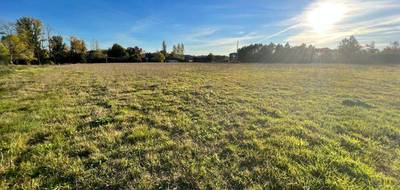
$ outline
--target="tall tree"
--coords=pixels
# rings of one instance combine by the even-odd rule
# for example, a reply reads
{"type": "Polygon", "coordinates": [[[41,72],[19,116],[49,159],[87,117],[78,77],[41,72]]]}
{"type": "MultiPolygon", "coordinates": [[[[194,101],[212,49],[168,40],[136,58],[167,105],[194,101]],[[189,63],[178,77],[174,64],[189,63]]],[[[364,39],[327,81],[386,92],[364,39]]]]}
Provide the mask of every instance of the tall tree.
{"type": "Polygon", "coordinates": [[[71,37],[70,38],[70,60],[72,63],[85,62],[86,60],[85,58],[87,49],[84,41],[77,38],[73,36],[71,37]]]}
{"type": "Polygon", "coordinates": [[[90,63],[106,63],[107,61],[107,56],[106,51],[103,51],[99,49],[97,50],[93,50],[89,51],[87,57],[87,61],[90,63]]]}
{"type": "Polygon", "coordinates": [[[129,57],[129,61],[138,62],[142,62],[144,58],[144,56],[143,49],[136,46],[134,48],[130,47],[127,48],[126,51],[129,57]]]}
{"type": "Polygon", "coordinates": [[[0,42],[0,64],[8,64],[9,62],[9,53],[8,49],[4,46],[2,42],[0,42]]]}
{"type": "Polygon", "coordinates": [[[50,33],[52,33],[52,29],[48,24],[45,29],[45,35],[47,43],[47,51],[50,52],[50,39],[52,38],[52,34],[50,33]]]}
{"type": "Polygon", "coordinates": [[[23,40],[20,39],[19,36],[15,35],[10,35],[2,38],[2,44],[8,49],[9,59],[12,64],[17,63],[20,61],[23,61],[29,64],[35,59],[33,50],[29,48],[28,44],[23,40]]]}
{"type": "Polygon", "coordinates": [[[184,54],[184,45],[185,44],[181,43],[177,45],[177,54],[183,56],[184,54]]]}
{"type": "Polygon", "coordinates": [[[19,19],[18,19],[16,23],[16,30],[19,37],[22,40],[27,44],[28,48],[32,49],[34,53],[35,58],[38,62],[39,64],[42,63],[42,59],[44,56],[42,49],[42,23],[40,20],[28,17],[23,17],[19,19]]]}
{"type": "Polygon", "coordinates": [[[176,50],[175,54],[180,55],[181,55],[181,48],[182,50],[181,44],[177,44],[176,49],[176,50]]]}
{"type": "Polygon", "coordinates": [[[54,62],[57,63],[61,63],[65,62],[66,54],[66,45],[63,40],[63,37],[61,36],[51,36],[49,40],[49,47],[50,55],[54,62]]]}
{"type": "Polygon", "coordinates": [[[375,46],[375,42],[371,42],[371,43],[366,45],[366,49],[368,53],[373,54],[379,53],[379,48],[378,50],[375,46]]]}
{"type": "Polygon", "coordinates": [[[391,43],[388,47],[384,48],[380,55],[381,59],[385,62],[395,63],[399,63],[400,61],[400,44],[397,40],[396,42],[391,43]]]}
{"type": "Polygon", "coordinates": [[[180,61],[184,60],[184,47],[183,43],[178,43],[178,44],[173,46],[173,51],[171,53],[171,57],[173,57],[175,59],[182,60],[180,61]]]}
{"type": "Polygon", "coordinates": [[[211,52],[207,57],[207,61],[210,62],[214,62],[215,57],[214,56],[211,52]]]}
{"type": "Polygon", "coordinates": [[[162,49],[161,53],[165,54],[164,55],[165,57],[168,53],[167,52],[167,45],[165,41],[163,41],[162,44],[162,49]]]}
{"type": "Polygon", "coordinates": [[[262,47],[259,53],[261,54],[260,58],[260,62],[269,63],[273,62],[272,61],[272,57],[274,52],[275,46],[275,44],[271,43],[270,44],[262,47]]]}
{"type": "Polygon", "coordinates": [[[177,54],[177,46],[175,45],[173,45],[173,49],[172,54],[177,54]]]}
{"type": "Polygon", "coordinates": [[[361,48],[360,44],[354,36],[350,36],[349,38],[346,38],[341,41],[338,48],[339,58],[346,63],[353,63],[358,61],[359,59],[359,55],[361,48]]]}
{"type": "Polygon", "coordinates": [[[118,44],[114,44],[111,49],[108,50],[108,56],[110,57],[117,58],[121,58],[126,56],[127,54],[125,48],[118,44]]]}
{"type": "Polygon", "coordinates": [[[159,52],[155,52],[157,53],[153,53],[151,56],[151,61],[154,62],[163,62],[165,61],[165,57],[163,53],[159,52]]]}
{"type": "Polygon", "coordinates": [[[396,42],[391,43],[391,49],[397,52],[400,51],[400,42],[398,41],[394,41],[396,42]]]}
{"type": "Polygon", "coordinates": [[[98,41],[96,40],[95,39],[94,50],[99,51],[100,50],[100,46],[98,41]]]}

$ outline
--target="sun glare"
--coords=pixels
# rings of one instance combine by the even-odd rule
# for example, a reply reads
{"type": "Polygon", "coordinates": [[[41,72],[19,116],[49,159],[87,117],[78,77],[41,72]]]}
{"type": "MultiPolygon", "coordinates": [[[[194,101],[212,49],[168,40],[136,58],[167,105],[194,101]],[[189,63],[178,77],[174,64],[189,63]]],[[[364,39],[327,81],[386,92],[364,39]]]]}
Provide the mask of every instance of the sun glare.
{"type": "Polygon", "coordinates": [[[307,16],[307,24],[316,32],[322,34],[324,34],[333,29],[335,25],[339,22],[345,17],[347,10],[346,6],[342,4],[331,2],[325,2],[317,5],[312,9],[309,12],[307,16]]]}

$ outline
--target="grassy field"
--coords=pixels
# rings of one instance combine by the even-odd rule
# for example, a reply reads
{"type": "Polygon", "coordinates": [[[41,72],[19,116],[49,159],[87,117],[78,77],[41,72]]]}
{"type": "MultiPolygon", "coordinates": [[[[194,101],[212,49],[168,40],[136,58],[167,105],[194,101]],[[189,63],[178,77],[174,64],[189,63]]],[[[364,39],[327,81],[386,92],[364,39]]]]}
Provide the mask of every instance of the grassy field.
{"type": "Polygon", "coordinates": [[[101,64],[89,65],[0,67],[0,189],[161,189],[356,189],[398,189],[400,185],[400,65],[279,65],[145,64],[101,64]]]}

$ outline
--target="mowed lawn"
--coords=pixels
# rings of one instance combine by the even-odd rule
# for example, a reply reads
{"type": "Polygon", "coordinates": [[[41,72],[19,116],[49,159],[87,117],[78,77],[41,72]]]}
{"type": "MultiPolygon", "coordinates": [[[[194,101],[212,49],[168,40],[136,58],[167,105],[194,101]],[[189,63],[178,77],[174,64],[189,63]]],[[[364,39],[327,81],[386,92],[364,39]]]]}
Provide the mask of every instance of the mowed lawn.
{"type": "Polygon", "coordinates": [[[251,64],[109,64],[81,65],[60,66],[28,66],[0,67],[0,189],[224,189],[398,189],[400,185],[400,65],[370,65],[318,64],[306,65],[284,64],[265,65],[251,64]]]}

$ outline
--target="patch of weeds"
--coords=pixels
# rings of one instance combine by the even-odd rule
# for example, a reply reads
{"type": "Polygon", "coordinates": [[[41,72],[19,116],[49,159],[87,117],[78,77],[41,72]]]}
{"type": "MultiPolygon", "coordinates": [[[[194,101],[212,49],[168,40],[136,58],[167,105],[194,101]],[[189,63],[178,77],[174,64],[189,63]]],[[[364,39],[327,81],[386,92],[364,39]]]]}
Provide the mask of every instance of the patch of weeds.
{"type": "Polygon", "coordinates": [[[99,153],[99,149],[92,143],[88,142],[81,142],[83,143],[74,144],[70,147],[69,151],[69,155],[75,157],[77,157],[86,158],[95,153],[99,153]]]}
{"type": "Polygon", "coordinates": [[[97,103],[97,105],[107,109],[111,109],[113,106],[113,102],[111,101],[99,101],[101,102],[97,103]]]}
{"type": "Polygon", "coordinates": [[[30,140],[29,138],[28,144],[33,145],[42,143],[48,139],[51,135],[51,133],[45,132],[39,132],[35,134],[34,133],[33,138],[32,136],[30,140]]]}
{"type": "Polygon", "coordinates": [[[280,111],[276,110],[272,110],[264,108],[261,108],[260,110],[262,114],[264,114],[269,116],[273,118],[282,118],[282,113],[280,111]]]}
{"type": "Polygon", "coordinates": [[[133,144],[134,144],[141,141],[142,142],[144,142],[148,140],[156,140],[163,137],[163,133],[161,133],[158,129],[152,128],[146,125],[140,125],[142,126],[137,126],[132,129],[132,130],[128,132],[126,137],[127,141],[133,144]]]}
{"type": "Polygon", "coordinates": [[[5,66],[0,64],[0,76],[3,76],[11,73],[15,71],[15,68],[11,66],[5,66]]]}
{"type": "Polygon", "coordinates": [[[108,116],[104,116],[106,117],[101,117],[94,120],[88,123],[89,127],[93,128],[102,127],[100,126],[105,126],[105,125],[113,123],[115,121],[114,117],[108,116]]]}
{"type": "Polygon", "coordinates": [[[101,166],[101,165],[109,160],[109,158],[105,155],[99,152],[92,151],[94,152],[91,152],[89,157],[87,161],[85,162],[85,166],[88,168],[93,168],[101,166]]]}
{"type": "Polygon", "coordinates": [[[368,108],[374,108],[374,106],[363,101],[358,99],[347,99],[342,102],[343,105],[351,107],[355,107],[368,108]]]}

